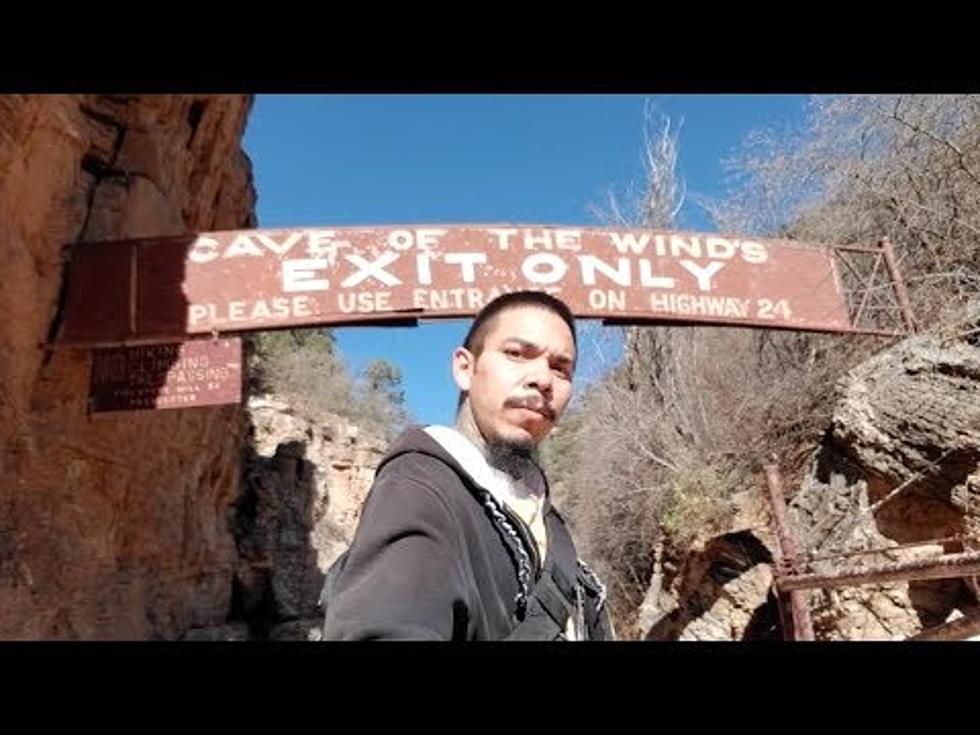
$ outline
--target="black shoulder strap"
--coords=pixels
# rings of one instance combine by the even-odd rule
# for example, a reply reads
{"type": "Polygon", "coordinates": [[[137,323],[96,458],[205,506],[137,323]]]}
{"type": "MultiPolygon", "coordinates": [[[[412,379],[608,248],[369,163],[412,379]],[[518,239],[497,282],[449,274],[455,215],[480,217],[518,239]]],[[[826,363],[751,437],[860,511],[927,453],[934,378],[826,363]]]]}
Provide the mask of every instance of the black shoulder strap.
{"type": "Polygon", "coordinates": [[[574,593],[569,599],[554,573],[558,569],[552,568],[544,571],[529,596],[525,614],[522,620],[515,620],[514,628],[504,640],[510,641],[557,640],[563,639],[569,617],[575,613],[574,593]]]}

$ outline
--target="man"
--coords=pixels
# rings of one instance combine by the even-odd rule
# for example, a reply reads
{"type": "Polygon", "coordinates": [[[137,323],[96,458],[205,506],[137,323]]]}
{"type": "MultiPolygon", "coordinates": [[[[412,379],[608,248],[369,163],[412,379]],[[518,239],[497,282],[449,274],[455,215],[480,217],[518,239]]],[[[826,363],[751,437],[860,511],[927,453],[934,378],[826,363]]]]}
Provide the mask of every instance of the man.
{"type": "Polygon", "coordinates": [[[611,638],[602,583],[579,559],[563,520],[550,504],[546,479],[533,458],[535,449],[556,424],[570,398],[576,355],[574,317],[563,302],[540,292],[516,292],[496,298],[477,315],[463,344],[452,353],[453,376],[461,392],[456,427],[411,427],[399,437],[379,467],[350,550],[330,571],[325,589],[325,639],[518,640],[599,640],[611,638]]]}

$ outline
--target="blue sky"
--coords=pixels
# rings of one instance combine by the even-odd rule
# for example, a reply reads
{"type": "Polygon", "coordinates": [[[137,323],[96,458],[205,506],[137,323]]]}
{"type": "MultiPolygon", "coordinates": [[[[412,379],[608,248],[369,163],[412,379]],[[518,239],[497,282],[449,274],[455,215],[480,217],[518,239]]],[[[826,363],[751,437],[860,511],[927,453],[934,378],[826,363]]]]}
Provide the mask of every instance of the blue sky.
{"type": "MultiPolygon", "coordinates": [[[[258,95],[246,130],[245,147],[254,165],[260,227],[504,222],[551,225],[602,225],[591,212],[591,205],[605,205],[609,189],[622,193],[631,182],[640,185],[644,95],[258,95]]],[[[749,131],[762,126],[796,124],[802,119],[806,97],[798,95],[652,95],[657,110],[680,122],[680,171],[690,195],[719,196],[724,189],[723,161],[749,131]]],[[[342,354],[356,373],[372,358],[385,358],[402,368],[409,411],[421,423],[452,423],[456,393],[449,367],[449,355],[465,334],[467,321],[451,321],[411,328],[342,328],[335,331],[342,354]]],[[[579,375],[592,376],[619,357],[617,340],[596,336],[598,329],[586,329],[579,375]]],[[[689,196],[678,222],[681,228],[710,231],[711,224],[689,196]]]]}

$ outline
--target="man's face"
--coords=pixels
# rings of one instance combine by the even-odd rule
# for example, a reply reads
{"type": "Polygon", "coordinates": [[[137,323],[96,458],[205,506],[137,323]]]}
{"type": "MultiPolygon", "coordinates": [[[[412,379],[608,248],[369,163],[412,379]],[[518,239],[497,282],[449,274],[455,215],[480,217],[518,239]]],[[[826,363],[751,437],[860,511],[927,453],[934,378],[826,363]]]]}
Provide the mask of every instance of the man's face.
{"type": "Polygon", "coordinates": [[[547,309],[534,306],[517,306],[500,312],[491,320],[482,352],[477,359],[466,348],[458,347],[453,356],[454,377],[460,389],[467,392],[475,421],[486,442],[498,441],[529,447],[537,445],[553,428],[568,403],[576,355],[572,334],[568,326],[558,315],[547,309]]]}

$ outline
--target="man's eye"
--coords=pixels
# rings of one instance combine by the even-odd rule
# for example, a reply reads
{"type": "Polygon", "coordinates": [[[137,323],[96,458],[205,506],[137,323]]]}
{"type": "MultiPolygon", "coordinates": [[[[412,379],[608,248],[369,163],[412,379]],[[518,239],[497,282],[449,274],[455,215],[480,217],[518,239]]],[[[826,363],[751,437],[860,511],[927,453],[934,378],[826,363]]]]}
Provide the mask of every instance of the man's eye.
{"type": "Polygon", "coordinates": [[[518,348],[505,348],[504,351],[505,354],[511,357],[520,357],[522,353],[518,348]]]}

